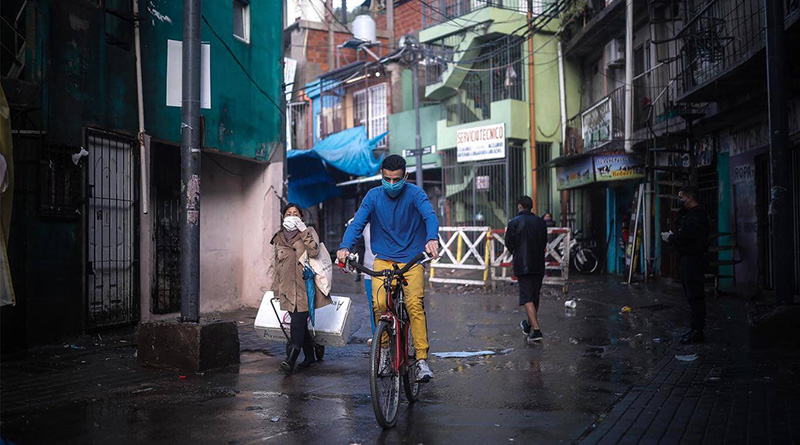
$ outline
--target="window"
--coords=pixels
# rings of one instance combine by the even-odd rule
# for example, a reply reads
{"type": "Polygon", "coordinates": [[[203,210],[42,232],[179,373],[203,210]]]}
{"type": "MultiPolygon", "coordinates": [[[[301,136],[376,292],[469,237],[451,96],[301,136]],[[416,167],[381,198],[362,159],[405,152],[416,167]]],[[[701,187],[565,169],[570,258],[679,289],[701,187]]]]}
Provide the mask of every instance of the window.
{"type": "Polygon", "coordinates": [[[74,218],[79,216],[78,212],[82,196],[81,191],[81,177],[82,169],[73,160],[72,155],[79,152],[81,148],[64,146],[50,146],[42,150],[39,166],[40,177],[39,200],[39,211],[43,216],[66,217],[74,218]]]}
{"type": "Polygon", "coordinates": [[[250,43],[250,5],[240,0],[233,0],[233,36],[246,43],[250,43]]]}
{"type": "MultiPolygon", "coordinates": [[[[369,118],[368,132],[369,138],[373,138],[387,131],[388,129],[387,91],[386,84],[383,83],[369,88],[369,99],[368,120],[369,118]]],[[[387,140],[385,137],[378,143],[378,147],[386,147],[387,140]]]]}
{"type": "MultiPolygon", "coordinates": [[[[388,127],[387,84],[384,83],[353,93],[353,126],[366,126],[368,135],[370,139],[375,137],[387,131],[388,127]]],[[[387,138],[383,138],[378,144],[378,147],[386,147],[387,138]]]]}
{"type": "Polygon", "coordinates": [[[353,94],[354,109],[353,116],[353,126],[355,127],[365,125],[367,124],[366,120],[367,112],[367,97],[366,90],[362,90],[353,94]]]}

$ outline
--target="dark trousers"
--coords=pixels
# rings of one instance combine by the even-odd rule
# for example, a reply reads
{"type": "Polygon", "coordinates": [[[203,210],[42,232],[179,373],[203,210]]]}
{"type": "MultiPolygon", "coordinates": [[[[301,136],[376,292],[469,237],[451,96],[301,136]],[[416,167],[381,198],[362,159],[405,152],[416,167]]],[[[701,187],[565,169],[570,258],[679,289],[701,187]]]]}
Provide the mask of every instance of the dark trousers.
{"type": "Polygon", "coordinates": [[[301,349],[306,343],[311,341],[311,336],[308,330],[309,311],[299,312],[296,311],[291,314],[290,331],[290,345],[294,346],[301,349]]]}
{"type": "Polygon", "coordinates": [[[684,256],[680,258],[680,271],[683,289],[689,305],[691,313],[690,325],[691,329],[702,331],[705,325],[706,310],[704,284],[704,274],[708,264],[707,260],[701,256],[684,256]]]}

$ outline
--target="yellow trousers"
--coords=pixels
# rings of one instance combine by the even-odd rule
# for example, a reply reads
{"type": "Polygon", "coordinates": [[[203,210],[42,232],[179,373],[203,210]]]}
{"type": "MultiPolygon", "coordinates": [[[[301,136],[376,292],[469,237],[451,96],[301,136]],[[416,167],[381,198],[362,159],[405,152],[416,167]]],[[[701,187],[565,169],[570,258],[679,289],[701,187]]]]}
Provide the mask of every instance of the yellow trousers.
{"type": "MultiPolygon", "coordinates": [[[[424,268],[420,265],[415,265],[404,275],[408,283],[404,288],[406,304],[410,319],[410,327],[413,339],[417,360],[427,360],[429,345],[428,345],[426,315],[424,309],[424,268]]],[[[383,287],[384,280],[377,278],[372,278],[372,284],[373,306],[374,316],[377,324],[379,317],[386,309],[387,302],[385,291],[383,287]]],[[[401,269],[405,264],[375,258],[373,270],[380,271],[392,268],[396,264],[401,269]]]]}

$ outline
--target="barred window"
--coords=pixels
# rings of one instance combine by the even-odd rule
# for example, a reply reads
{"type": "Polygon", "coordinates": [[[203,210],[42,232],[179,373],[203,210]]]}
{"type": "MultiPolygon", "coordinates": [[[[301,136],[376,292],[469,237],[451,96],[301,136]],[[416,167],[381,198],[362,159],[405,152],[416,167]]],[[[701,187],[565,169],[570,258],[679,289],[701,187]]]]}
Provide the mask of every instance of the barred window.
{"type": "Polygon", "coordinates": [[[42,150],[39,166],[39,209],[41,214],[45,216],[68,217],[78,217],[81,197],[81,175],[84,170],[73,162],[72,155],[80,152],[80,148],[65,146],[50,146],[42,150]]]}

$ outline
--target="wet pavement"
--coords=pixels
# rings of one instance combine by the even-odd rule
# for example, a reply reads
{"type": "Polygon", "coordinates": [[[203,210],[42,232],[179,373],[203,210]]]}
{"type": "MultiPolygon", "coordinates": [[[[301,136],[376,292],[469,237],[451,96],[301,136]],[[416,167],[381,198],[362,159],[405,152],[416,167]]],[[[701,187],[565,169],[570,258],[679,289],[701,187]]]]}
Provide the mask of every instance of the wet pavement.
{"type": "MultiPolygon", "coordinates": [[[[240,327],[241,365],[203,374],[186,374],[138,367],[132,332],[123,330],[105,336],[80,339],[73,344],[36,349],[23,359],[3,359],[0,386],[0,435],[15,442],[132,443],[138,442],[209,443],[364,443],[387,442],[428,443],[573,442],[578,440],[612,442],[622,439],[646,409],[660,411],[653,397],[637,405],[631,396],[668,386],[672,374],[703,376],[696,385],[719,384],[706,378],[714,364],[743,351],[718,346],[728,344],[725,321],[731,319],[725,308],[712,302],[709,342],[699,348],[677,348],[675,337],[689,317],[678,288],[654,285],[621,285],[616,277],[581,277],[571,284],[569,298],[578,300],[576,309],[564,308],[565,297],[551,289],[543,292],[540,318],[545,339],[541,345],[527,346],[518,324],[524,314],[517,305],[516,287],[505,286],[493,292],[451,286],[429,290],[426,299],[431,352],[495,351],[495,355],[464,358],[429,358],[436,379],[422,388],[420,401],[411,406],[402,399],[397,427],[386,432],[376,425],[369,396],[367,340],[370,328],[362,285],[337,274],[335,293],[354,298],[354,332],[348,347],[328,347],[324,361],[287,377],[278,371],[285,344],[259,339],[252,327],[255,310],[244,310],[223,316],[237,320],[240,327]],[[673,354],[693,351],[708,359],[686,366],[691,372],[677,370],[673,354]],[[633,309],[626,315],[619,310],[626,305],[633,309]],[[655,389],[652,382],[663,376],[655,389]]],[[[796,367],[776,371],[775,379],[788,378],[793,384],[796,367]]],[[[785,403],[797,412],[794,398],[785,403]]]]}

